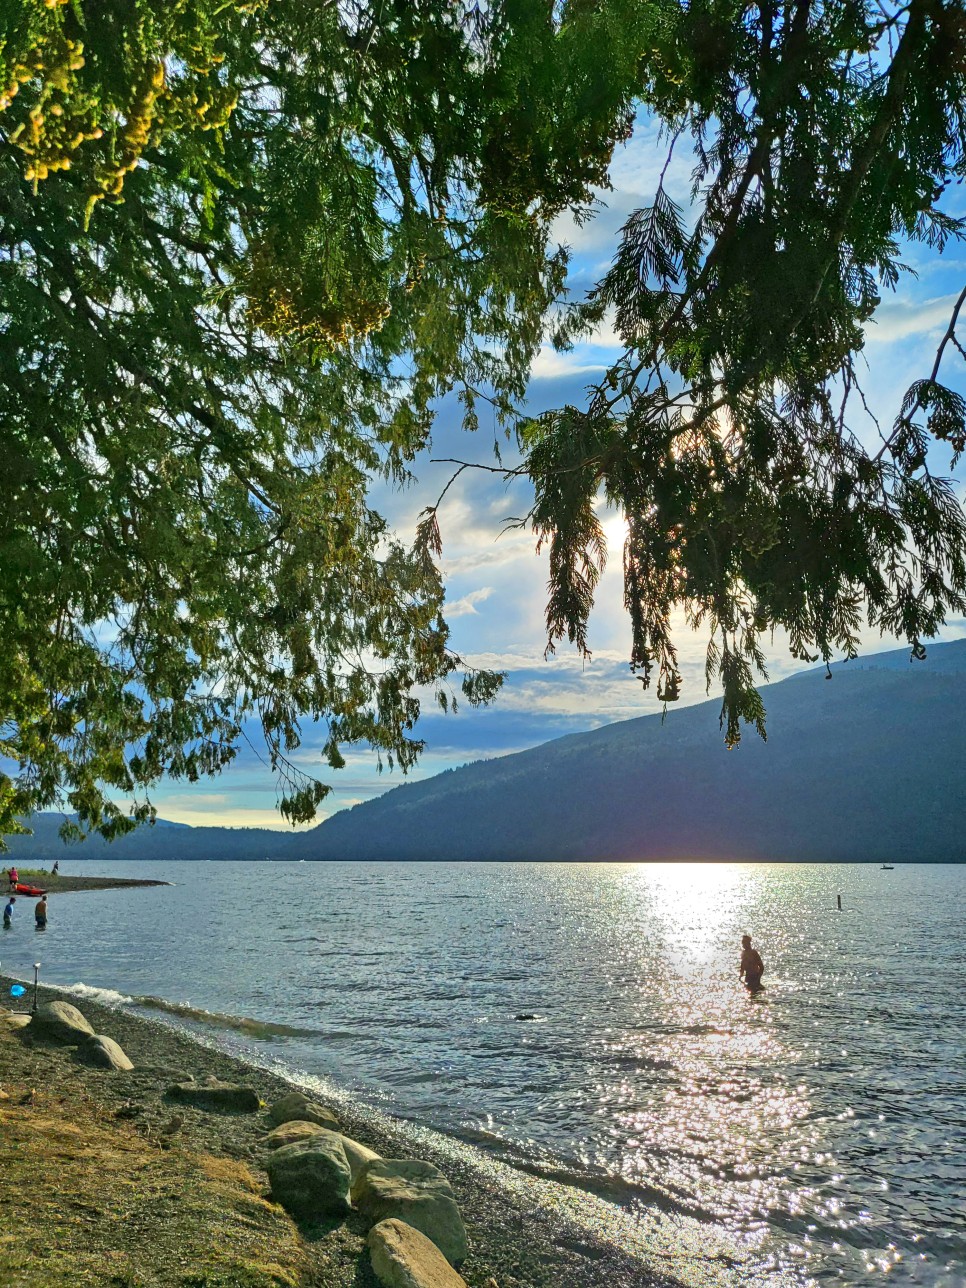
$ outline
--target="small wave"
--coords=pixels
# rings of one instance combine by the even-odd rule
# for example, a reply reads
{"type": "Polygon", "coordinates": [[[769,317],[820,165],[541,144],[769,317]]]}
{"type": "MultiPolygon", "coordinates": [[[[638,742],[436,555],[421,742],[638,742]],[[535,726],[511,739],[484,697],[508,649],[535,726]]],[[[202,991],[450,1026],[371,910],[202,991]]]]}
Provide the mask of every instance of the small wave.
{"type": "MultiPolygon", "coordinates": [[[[115,990],[78,982],[68,985],[55,986],[60,992],[109,1007],[131,1006],[166,1013],[210,1027],[237,1031],[254,1038],[269,1039],[275,1037],[320,1037],[325,1036],[320,1030],[214,1012],[185,1003],[172,1002],[152,995],[127,995],[115,990]]],[[[349,1035],[336,1033],[335,1037],[344,1037],[349,1035]]]]}
{"type": "Polygon", "coordinates": [[[308,1028],[214,1012],[182,1003],[177,1003],[149,995],[142,995],[127,1000],[142,1008],[160,1011],[212,1027],[234,1030],[256,1038],[267,1038],[279,1036],[304,1037],[320,1036],[318,1029],[308,1028]]]}
{"type": "Polygon", "coordinates": [[[87,1000],[111,1007],[134,1004],[135,999],[115,990],[89,985],[82,982],[78,982],[73,984],[59,987],[59,991],[87,1000]]]}
{"type": "Polygon", "coordinates": [[[505,1160],[518,1170],[535,1177],[572,1187],[608,1200],[626,1208],[640,1203],[655,1206],[666,1212],[678,1213],[681,1207],[667,1192],[640,1182],[632,1181],[618,1174],[587,1170],[577,1167],[540,1160],[512,1158],[505,1160]]]}

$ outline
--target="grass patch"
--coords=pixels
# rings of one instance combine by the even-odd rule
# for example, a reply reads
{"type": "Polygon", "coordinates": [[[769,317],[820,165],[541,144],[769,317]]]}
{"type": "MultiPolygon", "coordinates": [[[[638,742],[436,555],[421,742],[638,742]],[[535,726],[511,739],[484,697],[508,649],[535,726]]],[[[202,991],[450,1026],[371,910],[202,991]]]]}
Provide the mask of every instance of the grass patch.
{"type": "Polygon", "coordinates": [[[89,1283],[125,1288],[295,1288],[302,1280],[306,1260],[294,1224],[282,1210],[259,1197],[257,1180],[242,1162],[192,1151],[176,1144],[166,1150],[139,1135],[130,1123],[118,1120],[77,1092],[41,1089],[29,1053],[10,1035],[0,1031],[0,1080],[10,1100],[0,1101],[0,1139],[3,1143],[3,1165],[0,1169],[0,1206],[6,1215],[0,1238],[0,1282],[9,1288],[68,1288],[89,1283]],[[19,1103],[33,1087],[37,1088],[29,1103],[19,1103]]]}

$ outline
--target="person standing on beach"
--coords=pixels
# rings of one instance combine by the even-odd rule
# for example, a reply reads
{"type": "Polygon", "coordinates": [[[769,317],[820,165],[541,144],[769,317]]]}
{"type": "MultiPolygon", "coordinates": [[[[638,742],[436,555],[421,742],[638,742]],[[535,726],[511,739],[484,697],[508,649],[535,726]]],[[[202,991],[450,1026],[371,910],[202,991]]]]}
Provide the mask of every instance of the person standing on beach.
{"type": "Polygon", "coordinates": [[[15,866],[11,866],[8,873],[9,879],[9,884],[11,889],[18,883],[19,877],[17,868],[15,866]]]}
{"type": "Polygon", "coordinates": [[[16,902],[16,898],[11,895],[4,909],[3,916],[3,929],[10,929],[12,920],[13,906],[16,902]]]}
{"type": "Polygon", "coordinates": [[[35,906],[35,919],[37,928],[46,928],[47,922],[47,896],[44,894],[35,906]]]}
{"type": "Polygon", "coordinates": [[[761,958],[757,951],[753,949],[751,936],[746,934],[742,938],[742,951],[739,970],[739,978],[743,977],[746,987],[753,993],[758,991],[762,988],[761,980],[764,970],[764,966],[761,958]]]}

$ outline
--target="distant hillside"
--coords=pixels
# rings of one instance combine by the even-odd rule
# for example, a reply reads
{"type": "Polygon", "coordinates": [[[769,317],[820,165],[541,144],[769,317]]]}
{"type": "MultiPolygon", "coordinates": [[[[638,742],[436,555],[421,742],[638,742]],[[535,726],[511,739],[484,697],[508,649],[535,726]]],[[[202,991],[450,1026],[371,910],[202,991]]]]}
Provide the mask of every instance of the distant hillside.
{"type": "Polygon", "coordinates": [[[65,850],[56,833],[63,816],[47,814],[34,818],[35,836],[9,838],[12,860],[24,864],[97,859],[544,860],[727,859],[814,861],[965,861],[963,776],[966,751],[966,640],[932,646],[924,663],[910,663],[908,650],[885,653],[834,667],[831,681],[822,670],[807,672],[766,687],[768,742],[749,731],[738,750],[726,751],[718,725],[719,701],[624,721],[408,784],[336,815],[311,831],[294,834],[255,829],[193,828],[159,822],[109,845],[97,838],[65,850]]]}
{"type": "Polygon", "coordinates": [[[82,843],[66,846],[57,833],[66,816],[58,813],[43,813],[34,816],[30,822],[34,835],[7,837],[10,855],[0,856],[0,868],[11,862],[26,866],[35,865],[48,866],[58,858],[67,871],[75,862],[111,859],[147,860],[168,859],[232,859],[247,860],[286,857],[286,848],[294,838],[290,835],[265,829],[232,829],[216,827],[193,827],[160,819],[152,826],[145,826],[111,843],[98,836],[91,836],[82,843]]]}
{"type": "Polygon", "coordinates": [[[738,750],[726,751],[718,727],[719,701],[627,721],[559,739],[527,751],[449,771],[424,782],[408,784],[332,817],[314,830],[292,838],[292,853],[310,859],[589,860],[680,859],[764,859],[810,861],[962,861],[966,856],[963,815],[966,738],[966,641],[931,646],[925,663],[911,663],[906,649],[836,666],[830,681],[823,670],[807,672],[766,687],[768,743],[748,731],[738,750]]]}

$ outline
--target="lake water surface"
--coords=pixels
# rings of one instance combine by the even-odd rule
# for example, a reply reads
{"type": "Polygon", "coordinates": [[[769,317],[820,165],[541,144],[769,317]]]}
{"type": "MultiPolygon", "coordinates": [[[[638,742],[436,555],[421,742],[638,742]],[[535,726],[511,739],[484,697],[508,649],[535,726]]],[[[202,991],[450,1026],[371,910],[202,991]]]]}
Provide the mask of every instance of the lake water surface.
{"type": "MultiPolygon", "coordinates": [[[[713,1225],[753,1248],[757,1262],[791,1283],[966,1285],[966,867],[805,865],[98,863],[95,871],[170,880],[173,887],[53,896],[49,929],[41,936],[29,925],[30,903],[0,945],[3,970],[28,979],[38,957],[44,983],[99,989],[192,1009],[162,1012],[171,1021],[202,1029],[238,1054],[335,1083],[385,1110],[468,1140],[518,1166],[595,1191],[632,1212],[650,1205],[713,1225]],[[765,990],[753,1001],[737,981],[740,935],[750,931],[766,962],[765,990]]],[[[87,868],[66,851],[66,871],[87,868]]]]}

